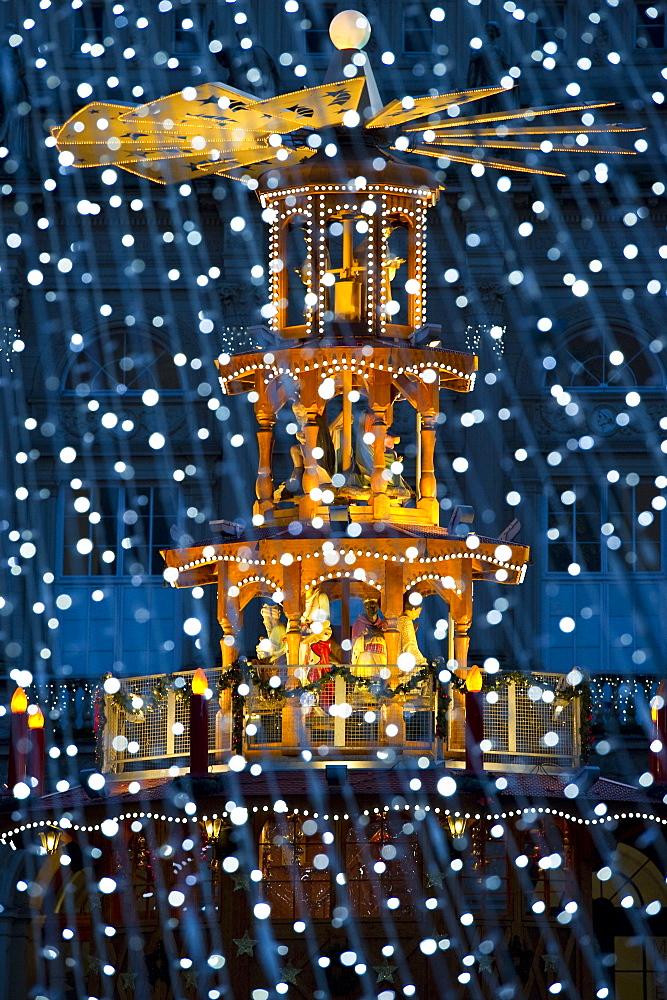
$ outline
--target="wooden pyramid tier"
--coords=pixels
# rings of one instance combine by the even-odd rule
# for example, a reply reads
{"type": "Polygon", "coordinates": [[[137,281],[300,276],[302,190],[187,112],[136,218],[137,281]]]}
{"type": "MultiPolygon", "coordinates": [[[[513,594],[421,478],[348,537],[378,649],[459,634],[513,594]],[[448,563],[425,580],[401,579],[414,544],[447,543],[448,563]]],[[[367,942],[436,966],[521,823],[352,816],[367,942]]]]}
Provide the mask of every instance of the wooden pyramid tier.
{"type": "Polygon", "coordinates": [[[417,165],[401,163],[365,135],[350,135],[338,130],[331,146],[336,152],[331,157],[321,150],[303,165],[267,171],[261,178],[258,192],[269,227],[270,329],[276,338],[284,340],[371,338],[416,342],[437,338],[440,327],[426,327],[426,259],[427,209],[437,201],[440,186],[432,174],[417,165]]]}
{"type": "Polygon", "coordinates": [[[218,359],[220,382],[224,394],[250,393],[257,421],[258,461],[254,523],[287,524],[296,517],[326,521],[339,516],[338,508],[343,505],[352,521],[384,520],[399,524],[432,525],[439,524],[434,467],[435,429],[439,414],[440,387],[463,393],[473,389],[477,359],[472,355],[429,348],[416,348],[404,343],[393,345],[365,338],[329,346],[319,343],[218,359]],[[403,475],[403,460],[397,454],[398,441],[392,430],[395,404],[408,402],[415,415],[414,475],[415,489],[409,487],[403,475]],[[292,468],[288,479],[281,484],[275,483],[272,469],[275,431],[279,413],[285,407],[292,410],[295,443],[290,450],[292,468]]]}

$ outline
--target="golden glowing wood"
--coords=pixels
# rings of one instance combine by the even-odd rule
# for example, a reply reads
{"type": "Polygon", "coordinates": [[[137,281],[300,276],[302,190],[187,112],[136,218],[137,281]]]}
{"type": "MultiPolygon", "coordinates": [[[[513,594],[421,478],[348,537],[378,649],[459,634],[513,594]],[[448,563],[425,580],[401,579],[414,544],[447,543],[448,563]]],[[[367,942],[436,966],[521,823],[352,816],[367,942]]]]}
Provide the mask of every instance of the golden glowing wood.
{"type": "MultiPolygon", "coordinates": [[[[550,127],[525,127],[517,128],[505,126],[502,122],[494,128],[467,130],[457,131],[453,129],[442,134],[442,139],[461,138],[496,137],[534,135],[571,135],[588,134],[622,133],[638,131],[645,131],[642,127],[630,127],[612,126],[600,128],[582,127],[581,124],[577,127],[562,128],[550,127]]],[[[422,132],[423,136],[434,134],[434,128],[422,125],[420,128],[403,130],[407,133],[413,133],[422,132]]],[[[437,130],[435,139],[426,139],[424,141],[439,142],[439,137],[437,130]]]]}
{"type": "Polygon", "coordinates": [[[392,126],[410,122],[437,113],[451,107],[486,98],[506,91],[506,88],[496,86],[485,88],[451,93],[444,95],[423,97],[415,99],[409,98],[395,100],[384,106],[379,113],[369,120],[367,128],[374,128],[392,126]]]}
{"type": "Polygon", "coordinates": [[[161,550],[166,564],[179,570],[176,587],[193,587],[217,582],[223,572],[228,586],[234,592],[223,597],[233,602],[229,620],[256,595],[270,597],[278,591],[285,594],[288,581],[302,599],[307,589],[324,584],[339,588],[342,581],[351,580],[352,584],[385,592],[391,579],[399,581],[401,594],[413,589],[423,594],[448,594],[452,601],[467,589],[460,584],[469,576],[473,581],[492,580],[508,585],[522,583],[529,555],[529,547],[477,536],[479,543],[471,550],[465,537],[449,536],[444,528],[425,530],[423,534],[377,533],[369,526],[360,537],[329,538],[328,534],[305,528],[301,535],[293,536],[286,532],[275,532],[273,537],[254,537],[252,528],[247,539],[233,540],[218,539],[186,548],[161,550]],[[324,562],[324,542],[332,542],[327,551],[339,553],[339,561],[331,566],[324,562]],[[280,562],[287,552],[293,560],[287,565],[280,562]],[[344,562],[348,552],[355,555],[353,563],[344,562]],[[505,559],[498,558],[496,551],[500,546],[505,559]],[[354,574],[363,568],[364,577],[354,574]]]}
{"type": "MultiPolygon", "coordinates": [[[[406,593],[435,594],[447,603],[454,623],[454,652],[460,666],[466,667],[473,602],[473,582],[487,580],[508,584],[521,584],[530,555],[527,545],[508,545],[482,537],[473,551],[465,538],[449,537],[443,528],[421,537],[389,535],[393,525],[387,524],[385,533],[378,535],[369,524],[369,534],[355,538],[328,538],[310,530],[311,537],[292,536],[285,532],[283,537],[217,541],[178,550],[163,550],[166,565],[181,569],[175,586],[188,587],[218,584],[218,620],[228,641],[238,634],[244,608],[255,598],[260,596],[281,602],[288,622],[287,639],[288,663],[297,664],[300,638],[300,620],[307,594],[320,587],[332,600],[349,601],[349,596],[377,595],[389,626],[387,640],[392,652],[389,661],[393,663],[398,652],[396,626],[406,593]],[[501,543],[504,561],[496,554],[501,543]],[[338,561],[332,566],[332,553],[338,554],[338,561]]],[[[233,642],[222,642],[223,664],[229,665],[240,651],[233,642]]]]}
{"type": "MultiPolygon", "coordinates": [[[[471,146],[547,152],[539,146],[502,141],[508,135],[522,135],[522,129],[506,129],[491,142],[464,142],[494,135],[492,130],[465,135],[460,130],[491,122],[531,122],[539,115],[557,115],[613,105],[603,104],[485,113],[478,116],[417,124],[420,120],[458,106],[505,92],[505,87],[492,87],[414,99],[407,98],[390,102],[368,122],[344,123],[345,112],[357,112],[365,84],[363,76],[259,100],[230,86],[214,83],[191,87],[137,107],[103,102],[90,103],[52,131],[59,151],[72,155],[71,165],[79,168],[113,166],[162,184],[177,183],[199,176],[216,173],[244,181],[257,179],[270,168],[289,168],[309,160],[318,149],[307,144],[308,136],[320,130],[341,127],[362,132],[377,142],[382,128],[413,125],[405,131],[416,136],[417,144],[407,148],[393,146],[397,151],[432,157],[447,155],[450,160],[466,164],[480,162],[480,157],[439,153],[431,144],[449,148],[471,146]],[[426,130],[428,146],[419,144],[417,134],[426,130]]],[[[575,129],[526,129],[526,134],[581,134],[638,130],[617,126],[589,129],[582,125],[575,129]]],[[[563,177],[559,172],[485,158],[484,167],[563,177]]],[[[558,152],[580,152],[634,155],[631,150],[558,147],[558,152]]]]}
{"type": "Polygon", "coordinates": [[[557,177],[562,177],[566,176],[563,172],[543,169],[538,170],[512,161],[490,160],[486,158],[466,156],[452,153],[451,149],[445,148],[434,150],[423,148],[405,151],[438,159],[446,159],[451,161],[468,165],[480,165],[485,168],[501,169],[505,171],[517,172],[557,177]]]}
{"type": "Polygon", "coordinates": [[[137,107],[107,103],[93,103],[76,112],[65,124],[52,130],[59,151],[72,153],[74,167],[95,167],[112,165],[160,183],[173,183],[211,173],[230,173],[245,166],[258,175],[273,164],[285,167],[301,162],[314,154],[315,150],[306,146],[296,151],[283,146],[279,137],[306,129],[311,131],[341,124],[345,113],[357,108],[365,81],[359,78],[306,89],[260,101],[231,87],[214,83],[189,88],[137,107]],[[279,136],[275,145],[270,142],[273,135],[279,136]]]}
{"type": "MultiPolygon", "coordinates": [[[[505,110],[481,113],[470,117],[456,117],[426,124],[417,125],[413,128],[405,131],[419,131],[429,128],[436,131],[444,129],[453,129],[471,127],[493,121],[498,122],[525,120],[528,124],[537,117],[568,112],[572,113],[585,112],[600,108],[615,106],[614,102],[606,102],[602,103],[540,108],[538,109],[530,107],[511,111],[505,110]]],[[[582,125],[580,132],[585,133],[589,130],[582,125]]],[[[627,131],[636,131],[637,128],[627,128],[627,131]]],[[[613,126],[614,130],[620,130],[621,126],[613,126]]]]}
{"type": "Polygon", "coordinates": [[[477,361],[476,355],[425,347],[421,348],[400,344],[394,345],[359,343],[355,345],[306,345],[302,347],[276,348],[229,357],[221,355],[216,362],[223,393],[231,395],[256,390],[263,384],[270,386],[275,382],[278,393],[280,384],[290,384],[293,376],[298,379],[309,372],[317,372],[319,382],[325,377],[334,379],[337,392],[343,390],[343,379],[348,375],[350,388],[367,394],[373,381],[384,373],[396,386],[396,394],[403,394],[408,398],[411,384],[424,386],[429,384],[421,377],[428,368],[433,372],[432,384],[458,392],[470,392],[474,386],[477,361]]]}

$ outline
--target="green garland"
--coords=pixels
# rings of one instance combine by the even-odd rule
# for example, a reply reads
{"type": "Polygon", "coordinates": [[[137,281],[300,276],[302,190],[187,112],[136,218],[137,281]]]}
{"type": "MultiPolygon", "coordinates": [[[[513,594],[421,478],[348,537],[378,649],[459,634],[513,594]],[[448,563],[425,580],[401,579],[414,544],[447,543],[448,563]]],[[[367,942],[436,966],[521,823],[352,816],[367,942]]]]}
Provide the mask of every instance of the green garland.
{"type": "Polygon", "coordinates": [[[332,664],[319,680],[302,682],[293,688],[285,689],[282,685],[274,688],[270,683],[270,679],[261,676],[256,666],[248,664],[246,668],[233,666],[221,676],[218,685],[220,692],[238,682],[239,674],[244,675],[246,682],[250,680],[262,698],[282,702],[288,698],[300,696],[303,692],[319,693],[327,683],[337,677],[342,677],[356,689],[370,690],[376,698],[389,699],[408,695],[426,680],[436,678],[438,670],[437,665],[430,663],[424,666],[404,682],[393,688],[383,679],[376,677],[364,677],[354,674],[347,665],[332,664]]]}
{"type": "Polygon", "coordinates": [[[170,674],[156,679],[149,693],[130,689],[127,693],[121,689],[111,696],[111,701],[128,715],[138,721],[143,721],[146,713],[151,713],[159,707],[159,703],[167,697],[170,691],[180,700],[184,700],[190,697],[186,678],[180,675],[170,674]],[[132,703],[134,698],[139,698],[143,701],[141,707],[135,708],[132,703]]]}

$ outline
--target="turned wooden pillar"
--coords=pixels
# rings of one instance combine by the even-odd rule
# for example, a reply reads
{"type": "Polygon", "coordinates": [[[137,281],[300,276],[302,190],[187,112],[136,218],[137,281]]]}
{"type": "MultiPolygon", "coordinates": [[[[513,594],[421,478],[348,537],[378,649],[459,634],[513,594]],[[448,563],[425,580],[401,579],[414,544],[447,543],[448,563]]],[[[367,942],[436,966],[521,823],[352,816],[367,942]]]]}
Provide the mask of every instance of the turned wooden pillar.
{"type": "Polygon", "coordinates": [[[342,409],[343,419],[342,434],[340,452],[340,470],[347,477],[351,469],[353,457],[352,436],[352,404],[349,397],[352,390],[352,373],[344,370],[342,378],[342,409]]]}
{"type": "Polygon", "coordinates": [[[229,620],[223,618],[218,621],[223,631],[223,637],[220,642],[221,648],[222,668],[227,669],[232,665],[238,657],[239,653],[238,648],[236,644],[234,631],[229,620]]]}
{"type": "Polygon", "coordinates": [[[309,418],[303,430],[305,440],[303,448],[304,460],[304,469],[302,481],[303,494],[308,495],[312,489],[314,489],[319,486],[318,464],[317,460],[313,455],[313,450],[317,447],[318,430],[318,426],[314,418],[315,414],[309,413],[309,418]]]}
{"type": "Polygon", "coordinates": [[[272,473],[272,459],[274,443],[274,434],[275,416],[272,410],[256,405],[255,410],[258,427],[257,431],[258,453],[258,466],[256,484],[256,492],[257,500],[256,511],[263,514],[267,510],[272,509],[272,504],[274,488],[272,473]]]}
{"type": "Polygon", "coordinates": [[[319,486],[318,462],[312,452],[317,447],[318,432],[319,428],[315,418],[317,414],[316,410],[309,409],[307,421],[303,428],[304,442],[302,447],[304,460],[304,468],[302,478],[302,489],[303,495],[300,500],[299,507],[299,514],[301,518],[314,518],[318,507],[318,501],[310,499],[309,492],[319,486]]]}
{"type": "MultiPolygon", "coordinates": [[[[287,653],[287,657],[288,665],[293,668],[299,664],[299,648],[301,640],[300,615],[295,617],[289,617],[285,638],[287,653]]],[[[293,669],[290,670],[290,676],[293,676],[293,669]]]]}
{"type": "Polygon", "coordinates": [[[438,509],[436,482],[434,467],[434,456],[436,440],[436,432],[435,417],[432,413],[428,415],[422,415],[420,433],[420,466],[418,507],[431,510],[437,520],[438,509]]]}
{"type": "Polygon", "coordinates": [[[283,568],[283,609],[288,622],[285,639],[289,672],[288,683],[291,687],[294,675],[294,669],[299,665],[299,647],[301,639],[301,618],[305,597],[301,591],[301,562],[295,561],[290,565],[283,568]]]}
{"type": "Polygon", "coordinates": [[[369,386],[368,403],[374,417],[372,426],[373,440],[372,448],[373,456],[373,469],[370,479],[372,495],[373,516],[375,520],[385,520],[389,518],[390,504],[387,494],[387,481],[384,475],[385,469],[385,439],[393,418],[393,389],[391,377],[388,372],[374,370],[369,386]]]}
{"type": "MultiPolygon", "coordinates": [[[[296,751],[307,747],[307,738],[300,699],[295,696],[286,699],[281,712],[282,722],[282,732],[281,743],[284,748],[289,748],[296,751]]],[[[299,662],[299,646],[301,638],[300,625],[300,617],[295,616],[293,612],[286,609],[288,616],[288,626],[286,634],[287,659],[288,663],[288,675],[286,681],[286,690],[292,690],[298,683],[295,673],[299,662]]]]}
{"type": "Polygon", "coordinates": [[[341,579],[341,639],[342,661],[345,665],[351,663],[351,647],[350,606],[350,583],[349,579],[341,579]],[[347,649],[342,645],[346,640],[350,645],[347,649]]]}
{"type": "Polygon", "coordinates": [[[396,664],[400,650],[399,647],[399,633],[397,627],[397,616],[389,616],[385,615],[387,622],[387,627],[384,632],[384,636],[387,647],[388,664],[396,664]]]}
{"type": "Polygon", "coordinates": [[[454,657],[457,662],[457,668],[460,670],[467,670],[468,653],[470,642],[469,630],[470,626],[470,622],[460,622],[454,621],[454,657]]]}
{"type": "Polygon", "coordinates": [[[374,420],[372,431],[374,435],[373,448],[373,471],[371,477],[371,488],[374,495],[387,492],[387,482],[384,476],[385,466],[385,441],[388,429],[384,410],[373,408],[374,420]]]}
{"type": "Polygon", "coordinates": [[[453,640],[453,651],[458,671],[467,670],[468,653],[470,642],[469,632],[473,618],[473,592],[472,571],[470,560],[462,560],[459,567],[452,567],[457,581],[457,589],[450,592],[447,598],[454,629],[453,640]]]}
{"type": "Polygon", "coordinates": [[[382,610],[388,626],[384,634],[387,645],[388,659],[388,664],[396,664],[400,650],[399,645],[399,635],[397,626],[398,618],[402,613],[404,596],[403,589],[403,575],[396,564],[386,564],[384,590],[384,597],[382,603],[382,610]]]}
{"type": "Polygon", "coordinates": [[[238,657],[239,652],[235,639],[239,625],[239,615],[238,600],[228,595],[229,582],[225,562],[218,562],[217,619],[223,633],[223,637],[220,642],[223,669],[230,667],[238,657]]]}

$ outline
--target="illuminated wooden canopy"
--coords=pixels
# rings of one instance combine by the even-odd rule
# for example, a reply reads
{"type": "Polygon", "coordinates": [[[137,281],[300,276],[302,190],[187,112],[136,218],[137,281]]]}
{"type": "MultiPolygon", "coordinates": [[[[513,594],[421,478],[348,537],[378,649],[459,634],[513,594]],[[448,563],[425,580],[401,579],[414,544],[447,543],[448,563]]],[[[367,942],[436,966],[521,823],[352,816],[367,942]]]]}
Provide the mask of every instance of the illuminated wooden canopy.
{"type": "MultiPolygon", "coordinates": [[[[252,599],[260,595],[282,604],[294,640],[293,660],[296,664],[304,597],[318,587],[333,600],[354,593],[377,592],[394,636],[396,619],[402,612],[405,595],[415,591],[422,595],[437,594],[449,605],[460,638],[466,638],[472,619],[473,582],[489,580],[505,584],[522,584],[529,556],[528,547],[470,534],[464,537],[450,536],[443,528],[424,532],[390,526],[379,534],[370,523],[355,537],[336,537],[309,528],[297,534],[286,529],[256,531],[241,539],[219,539],[182,549],[164,550],[167,576],[174,587],[191,587],[218,584],[218,617],[226,636],[233,638],[238,630],[243,610],[252,599]]],[[[231,663],[239,651],[232,642],[223,645],[223,653],[231,663]]]]}
{"type": "Polygon", "coordinates": [[[258,466],[254,523],[285,524],[297,517],[330,519],[330,504],[345,504],[351,521],[387,520],[397,524],[438,525],[439,515],[434,468],[435,430],[439,412],[439,393],[441,386],[465,393],[473,388],[477,361],[476,356],[439,350],[433,347],[417,348],[400,344],[393,346],[365,338],[360,343],[331,346],[304,346],[230,357],[223,355],[217,361],[223,393],[251,393],[258,425],[258,466]],[[392,492],[386,445],[392,426],[394,404],[407,400],[417,415],[418,470],[415,474],[417,496],[404,489],[392,492]],[[291,405],[301,424],[300,444],[303,468],[299,490],[277,500],[272,468],[275,423],[280,409],[291,405]],[[326,478],[322,474],[322,434],[330,439],[333,458],[326,478]],[[365,442],[367,450],[365,462],[358,452],[365,442]],[[331,424],[331,406],[338,414],[331,424]]]}

